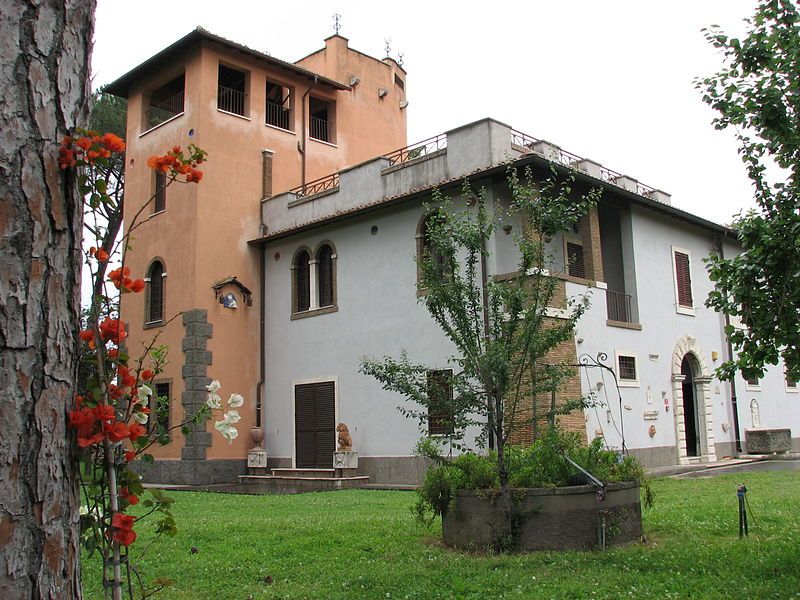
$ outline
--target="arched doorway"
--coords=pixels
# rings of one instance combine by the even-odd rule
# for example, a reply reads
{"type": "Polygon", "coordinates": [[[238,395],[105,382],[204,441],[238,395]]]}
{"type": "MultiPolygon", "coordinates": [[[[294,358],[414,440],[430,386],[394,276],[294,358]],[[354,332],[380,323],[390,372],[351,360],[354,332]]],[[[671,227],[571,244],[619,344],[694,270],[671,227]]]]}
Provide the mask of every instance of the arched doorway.
{"type": "Polygon", "coordinates": [[[698,432],[698,415],[697,406],[695,398],[695,389],[694,374],[691,362],[692,359],[690,354],[686,354],[682,360],[681,373],[684,377],[682,384],[683,404],[683,419],[685,435],[686,452],[687,456],[692,457],[700,456],[701,452],[700,448],[698,432]]]}
{"type": "Polygon", "coordinates": [[[677,457],[679,465],[694,462],[710,462],[716,460],[713,424],[711,389],[712,377],[704,359],[704,355],[693,336],[684,336],[675,347],[672,358],[672,374],[677,457]]]}

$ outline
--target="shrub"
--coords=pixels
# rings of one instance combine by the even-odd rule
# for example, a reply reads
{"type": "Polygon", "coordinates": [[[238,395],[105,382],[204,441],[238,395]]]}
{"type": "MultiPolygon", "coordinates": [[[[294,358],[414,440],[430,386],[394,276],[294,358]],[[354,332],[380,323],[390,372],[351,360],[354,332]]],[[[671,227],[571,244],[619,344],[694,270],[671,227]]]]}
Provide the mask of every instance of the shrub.
{"type": "MultiPolygon", "coordinates": [[[[506,446],[506,461],[510,485],[516,488],[561,487],[586,483],[585,476],[566,460],[567,456],[598,479],[606,483],[637,481],[643,486],[645,493],[645,506],[651,506],[652,496],[642,465],[633,457],[627,456],[621,458],[617,452],[603,448],[601,439],[597,438],[587,445],[583,445],[578,434],[556,429],[549,430],[529,446],[506,446]]],[[[486,491],[500,489],[500,481],[495,452],[479,455],[470,451],[448,461],[441,460],[427,471],[422,484],[417,490],[418,498],[413,510],[418,520],[428,523],[451,507],[455,490],[486,491]]]]}

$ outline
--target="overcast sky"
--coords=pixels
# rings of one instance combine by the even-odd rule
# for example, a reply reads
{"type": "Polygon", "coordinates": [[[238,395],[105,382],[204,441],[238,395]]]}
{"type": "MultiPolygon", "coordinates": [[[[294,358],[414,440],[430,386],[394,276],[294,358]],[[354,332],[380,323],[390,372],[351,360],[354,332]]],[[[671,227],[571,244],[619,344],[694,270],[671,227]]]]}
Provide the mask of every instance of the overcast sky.
{"type": "Polygon", "coordinates": [[[341,14],[341,34],[350,40],[350,47],[379,58],[385,57],[385,38],[391,38],[391,56],[402,53],[407,74],[408,140],[413,143],[465,123],[489,116],[671,194],[675,206],[720,223],[728,223],[732,215],[752,205],[752,193],[731,132],[716,132],[709,123],[714,116],[693,86],[694,77],[711,74],[720,68],[722,57],[705,42],[700,29],[716,23],[735,35],[744,32],[742,20],[752,14],[756,0],[674,0],[670,2],[608,0],[455,2],[406,0],[402,2],[339,2],[205,1],[186,2],[98,0],[93,61],[95,87],[114,80],[199,25],[212,32],[284,60],[294,61],[322,47],[324,38],[333,34],[333,13],[341,14]]]}

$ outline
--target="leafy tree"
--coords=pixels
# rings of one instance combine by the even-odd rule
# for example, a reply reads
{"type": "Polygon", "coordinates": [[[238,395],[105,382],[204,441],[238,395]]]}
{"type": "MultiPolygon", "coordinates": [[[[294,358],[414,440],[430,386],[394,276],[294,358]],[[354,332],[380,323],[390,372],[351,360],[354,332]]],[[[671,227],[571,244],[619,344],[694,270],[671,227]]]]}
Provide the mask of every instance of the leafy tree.
{"type": "Polygon", "coordinates": [[[743,251],[736,256],[725,258],[719,253],[711,254],[707,267],[715,288],[706,301],[706,306],[740,318],[745,328],[726,327],[726,332],[737,353],[735,358],[724,363],[717,371],[720,377],[730,380],[739,369],[747,378],[762,376],[765,364],[776,364],[782,356],[790,377],[800,378],[800,231],[800,50],[800,16],[795,2],[788,0],[761,0],[748,24],[744,39],[730,38],[716,27],[705,30],[706,40],[722,52],[725,64],[721,71],[696,83],[703,92],[703,100],[720,113],[713,122],[717,129],[734,128],[740,145],[740,154],[754,188],[756,209],[736,218],[733,224],[743,251]]]}
{"type": "Polygon", "coordinates": [[[595,190],[577,200],[571,190],[572,178],[560,179],[555,175],[543,182],[537,182],[529,169],[520,180],[516,168],[509,168],[510,212],[521,217],[525,232],[515,237],[520,256],[517,272],[511,279],[496,282],[486,276],[487,243],[505,216],[499,205],[490,210],[484,190],[474,194],[466,182],[462,196],[476,198],[474,209],[455,210],[451,199],[435,191],[426,224],[426,249],[419,261],[421,299],[430,314],[457,349],[450,361],[455,367],[452,379],[452,395],[441,393],[441,385],[432,384],[428,366],[412,363],[404,353],[399,360],[387,357],[380,360],[364,359],[361,370],[379,380],[385,389],[401,393],[422,408],[400,409],[426,428],[429,415],[445,415],[452,432],[448,441],[462,448],[467,427],[485,427],[482,443],[488,435],[494,443],[500,487],[499,506],[507,513],[508,535],[511,531],[511,501],[505,448],[520,421],[517,417],[528,394],[522,390],[528,374],[532,402],[541,391],[553,389],[564,375],[563,368],[542,368],[542,361],[558,344],[573,337],[575,325],[588,306],[587,298],[568,302],[566,319],[554,319],[547,314],[557,281],[547,275],[551,260],[546,248],[547,237],[573,226],[600,194],[595,190]]]}

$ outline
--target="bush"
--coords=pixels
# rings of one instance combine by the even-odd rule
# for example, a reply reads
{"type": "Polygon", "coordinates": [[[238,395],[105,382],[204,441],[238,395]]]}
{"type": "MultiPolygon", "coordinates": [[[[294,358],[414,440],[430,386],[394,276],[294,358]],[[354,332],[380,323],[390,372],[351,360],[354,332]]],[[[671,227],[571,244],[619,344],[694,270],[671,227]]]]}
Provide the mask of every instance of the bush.
{"type": "MultiPolygon", "coordinates": [[[[643,485],[645,492],[645,506],[651,506],[652,498],[643,467],[633,456],[620,458],[619,453],[602,448],[602,440],[597,438],[587,445],[583,445],[578,434],[553,429],[548,431],[528,447],[506,446],[506,460],[511,488],[562,487],[587,483],[585,476],[566,460],[566,455],[603,483],[613,483],[625,481],[636,481],[643,485]]],[[[418,498],[413,510],[419,520],[428,523],[438,515],[442,515],[450,506],[456,490],[485,491],[496,490],[500,487],[496,453],[491,451],[483,455],[468,452],[448,461],[442,460],[426,472],[422,485],[417,490],[418,498]]]]}

